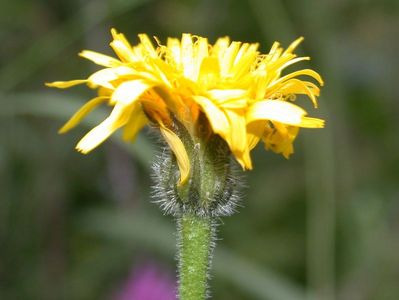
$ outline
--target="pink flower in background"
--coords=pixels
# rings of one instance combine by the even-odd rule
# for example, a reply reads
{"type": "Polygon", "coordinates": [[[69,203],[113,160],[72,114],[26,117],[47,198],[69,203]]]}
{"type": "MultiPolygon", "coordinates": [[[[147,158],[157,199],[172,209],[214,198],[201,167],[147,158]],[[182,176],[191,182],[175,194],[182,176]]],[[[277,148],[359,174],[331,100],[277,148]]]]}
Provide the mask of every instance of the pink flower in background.
{"type": "Polygon", "coordinates": [[[134,268],[119,291],[116,293],[115,300],[176,300],[176,285],[174,276],[154,263],[147,263],[135,268],[134,268]]]}

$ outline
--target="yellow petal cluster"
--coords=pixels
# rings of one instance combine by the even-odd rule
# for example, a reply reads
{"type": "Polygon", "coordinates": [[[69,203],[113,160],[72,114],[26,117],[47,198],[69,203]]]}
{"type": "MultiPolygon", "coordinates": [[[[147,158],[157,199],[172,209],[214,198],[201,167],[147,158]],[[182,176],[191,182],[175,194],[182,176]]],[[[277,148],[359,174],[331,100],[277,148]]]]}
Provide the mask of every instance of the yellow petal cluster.
{"type": "Polygon", "coordinates": [[[181,183],[186,181],[190,173],[190,163],[185,147],[173,129],[173,121],[177,120],[185,126],[190,134],[195,135],[196,129],[204,119],[213,132],[219,135],[225,140],[234,156],[244,169],[252,169],[250,152],[261,139],[267,148],[288,157],[293,151],[293,142],[297,135],[300,127],[311,128],[320,128],[324,126],[324,120],[307,117],[306,111],[293,103],[296,95],[303,94],[309,97],[316,108],[320,90],[318,85],[311,81],[301,79],[304,75],[323,86],[323,81],[318,73],[310,69],[305,69],[282,75],[283,70],[289,66],[303,60],[309,60],[309,57],[298,57],[292,52],[304,38],[297,39],[285,51],[276,41],[267,55],[258,52],[258,44],[232,41],[227,37],[220,38],[212,46],[206,38],[184,33],[181,39],[168,38],[165,46],[155,37],[156,47],[146,34],[138,34],[139,44],[132,46],[124,36],[113,28],[111,32],[113,39],[110,45],[118,58],[86,50],[82,51],[79,55],[105,68],[84,79],[47,83],[49,87],[66,88],[85,83],[99,94],[82,106],[60,130],[61,134],[74,127],[89,113],[99,105],[105,103],[113,107],[112,112],[104,121],[90,131],[81,139],[76,148],[83,153],[87,153],[99,145],[118,129],[123,127],[123,137],[127,140],[133,140],[138,132],[148,123],[158,127],[177,159],[180,171],[181,183]],[[202,113],[207,118],[199,118],[202,113]]]}

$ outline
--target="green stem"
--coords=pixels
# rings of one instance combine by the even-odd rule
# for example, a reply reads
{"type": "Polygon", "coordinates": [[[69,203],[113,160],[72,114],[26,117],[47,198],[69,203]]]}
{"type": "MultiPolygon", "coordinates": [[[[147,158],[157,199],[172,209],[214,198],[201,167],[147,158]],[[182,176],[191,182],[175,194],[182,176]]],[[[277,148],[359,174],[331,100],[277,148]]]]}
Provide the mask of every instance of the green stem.
{"type": "Polygon", "coordinates": [[[208,275],[214,243],[215,222],[209,217],[202,217],[191,214],[186,214],[178,218],[178,248],[179,253],[178,257],[179,263],[179,300],[201,300],[207,298],[207,283],[208,275]]]}

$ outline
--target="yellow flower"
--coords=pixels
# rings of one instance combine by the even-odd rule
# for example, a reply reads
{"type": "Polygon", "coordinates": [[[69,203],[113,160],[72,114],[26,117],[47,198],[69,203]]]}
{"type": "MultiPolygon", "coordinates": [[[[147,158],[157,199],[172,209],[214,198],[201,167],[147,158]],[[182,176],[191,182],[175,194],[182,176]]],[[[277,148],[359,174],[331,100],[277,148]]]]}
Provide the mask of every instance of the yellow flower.
{"type": "Polygon", "coordinates": [[[267,148],[288,157],[293,151],[292,143],[298,132],[298,127],[320,128],[325,123],[319,119],[305,117],[306,112],[289,101],[297,94],[306,94],[317,107],[316,98],[319,94],[319,89],[314,83],[297,79],[302,75],[310,76],[322,84],[320,76],[314,71],[306,69],[281,76],[282,70],[288,66],[309,57],[297,57],[292,52],[302,39],[298,39],[284,51],[275,43],[269,53],[265,55],[258,53],[258,44],[231,42],[228,37],[219,38],[214,45],[210,45],[207,39],[189,34],[183,34],[181,39],[169,38],[164,46],[156,39],[156,48],[146,34],[138,35],[140,42],[133,47],[123,35],[112,29],[113,40],[110,44],[118,59],[92,51],[84,50],[79,55],[104,67],[85,79],[47,83],[50,87],[65,88],[85,83],[91,88],[97,90],[98,96],[90,100],[78,110],[60,130],[61,134],[74,127],[97,106],[104,103],[113,106],[113,110],[105,120],[86,134],[75,147],[81,152],[87,153],[99,145],[118,129],[123,127],[123,137],[127,140],[133,140],[138,132],[148,123],[158,127],[177,159],[180,172],[180,183],[184,183],[190,176],[190,164],[186,149],[174,129],[175,119],[184,125],[191,136],[195,136],[201,122],[208,121],[205,125],[225,140],[234,156],[244,169],[251,169],[252,165],[249,153],[262,138],[267,148]],[[202,113],[207,118],[200,118],[202,113]]]}

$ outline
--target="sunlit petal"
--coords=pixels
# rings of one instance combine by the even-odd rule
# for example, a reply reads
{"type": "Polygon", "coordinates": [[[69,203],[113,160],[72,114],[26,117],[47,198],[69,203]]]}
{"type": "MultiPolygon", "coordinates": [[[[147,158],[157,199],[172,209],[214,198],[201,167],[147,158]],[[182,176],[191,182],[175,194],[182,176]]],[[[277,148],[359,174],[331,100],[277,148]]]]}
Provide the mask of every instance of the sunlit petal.
{"type": "Polygon", "coordinates": [[[118,60],[112,57],[103,54],[88,50],[84,50],[78,54],[80,56],[90,60],[99,65],[107,67],[116,67],[121,65],[122,63],[118,60]]]}
{"type": "Polygon", "coordinates": [[[322,120],[314,118],[308,118],[304,117],[307,112],[298,106],[291,103],[285,101],[275,100],[265,100],[257,102],[250,107],[246,115],[247,123],[249,123],[260,120],[266,120],[277,121],[289,125],[304,127],[315,128],[319,128],[323,127],[324,123],[322,120]]]}
{"type": "Polygon", "coordinates": [[[132,74],[134,74],[134,70],[128,67],[124,66],[119,66],[121,67],[103,69],[92,74],[88,79],[88,81],[92,88],[97,88],[95,87],[100,86],[111,89],[114,89],[114,85],[111,82],[116,80],[121,76],[132,74]]]}
{"type": "Polygon", "coordinates": [[[118,129],[127,123],[130,117],[133,107],[133,105],[127,106],[122,103],[117,103],[111,113],[109,117],[107,118],[101,123],[86,134],[79,142],[76,147],[77,150],[85,154],[89,152],[95,148],[109,137],[113,133],[118,129]]]}
{"type": "Polygon", "coordinates": [[[132,102],[137,100],[137,98],[147,90],[152,87],[151,84],[147,83],[146,81],[140,80],[130,80],[132,81],[128,81],[124,82],[117,87],[111,97],[110,102],[113,103],[122,103],[126,105],[131,104],[132,102]]]}
{"type": "Polygon", "coordinates": [[[149,38],[146,34],[139,34],[138,36],[140,40],[141,44],[144,48],[149,56],[153,57],[157,57],[157,55],[156,51],[153,46],[149,38]]]}
{"type": "Polygon", "coordinates": [[[245,112],[242,110],[226,110],[225,113],[228,119],[230,129],[228,139],[227,141],[233,153],[244,153],[247,147],[246,128],[245,112]]]}
{"type": "Polygon", "coordinates": [[[224,112],[220,109],[209,99],[205,97],[199,96],[195,96],[194,99],[200,106],[206,115],[214,132],[220,135],[224,138],[227,138],[229,131],[230,133],[230,128],[229,121],[226,116],[224,112]]]}

